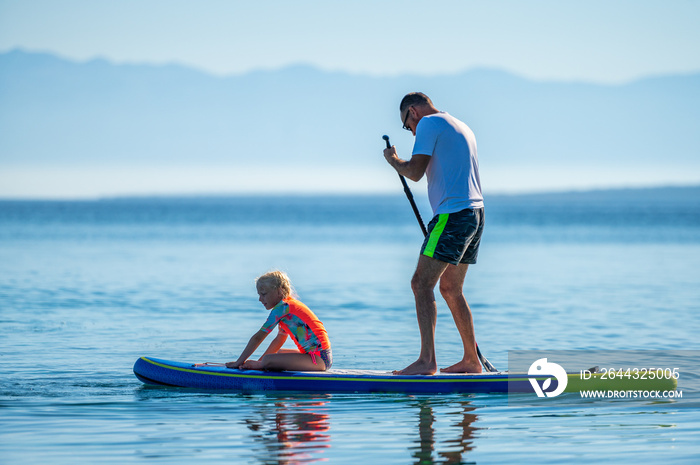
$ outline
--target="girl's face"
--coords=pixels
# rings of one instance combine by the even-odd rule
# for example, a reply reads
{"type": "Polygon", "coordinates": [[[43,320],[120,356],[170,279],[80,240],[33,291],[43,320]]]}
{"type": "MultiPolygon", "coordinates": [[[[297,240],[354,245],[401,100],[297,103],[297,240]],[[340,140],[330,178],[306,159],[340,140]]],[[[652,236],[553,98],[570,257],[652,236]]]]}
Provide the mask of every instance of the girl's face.
{"type": "Polygon", "coordinates": [[[279,303],[283,298],[282,292],[280,288],[277,288],[265,283],[260,283],[256,286],[259,296],[259,300],[265,308],[269,310],[279,303]]]}

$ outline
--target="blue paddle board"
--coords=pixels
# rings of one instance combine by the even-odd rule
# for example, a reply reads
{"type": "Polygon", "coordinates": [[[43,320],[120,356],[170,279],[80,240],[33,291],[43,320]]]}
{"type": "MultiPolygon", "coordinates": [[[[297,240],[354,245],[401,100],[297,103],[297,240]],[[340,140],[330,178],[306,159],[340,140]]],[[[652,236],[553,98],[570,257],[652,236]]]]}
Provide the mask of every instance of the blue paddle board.
{"type": "Polygon", "coordinates": [[[510,383],[511,389],[519,385],[528,392],[533,392],[526,377],[509,377],[507,373],[465,374],[443,374],[428,376],[414,376],[394,375],[390,372],[367,370],[347,370],[333,369],[323,372],[296,372],[290,371],[276,372],[230,369],[219,366],[197,366],[191,363],[176,362],[141,356],[134,365],[134,373],[144,384],[184,387],[211,390],[256,391],[302,391],[325,392],[402,392],[406,393],[507,392],[510,383]]]}
{"type": "MultiPolygon", "coordinates": [[[[398,375],[386,371],[333,369],[323,372],[296,372],[292,371],[272,372],[232,369],[221,366],[201,366],[190,363],[170,361],[148,357],[141,357],[136,362],[133,369],[137,378],[146,384],[212,390],[221,390],[249,392],[301,391],[330,393],[339,392],[436,394],[441,393],[535,393],[530,380],[535,379],[541,384],[557,381],[547,377],[501,372],[474,374],[398,375]]],[[[581,380],[579,373],[567,373],[568,380],[565,392],[575,392],[586,389],[646,389],[673,390],[677,386],[674,379],[647,380],[642,384],[637,380],[632,385],[623,380],[600,379],[600,373],[594,373],[591,379],[581,380]]]]}

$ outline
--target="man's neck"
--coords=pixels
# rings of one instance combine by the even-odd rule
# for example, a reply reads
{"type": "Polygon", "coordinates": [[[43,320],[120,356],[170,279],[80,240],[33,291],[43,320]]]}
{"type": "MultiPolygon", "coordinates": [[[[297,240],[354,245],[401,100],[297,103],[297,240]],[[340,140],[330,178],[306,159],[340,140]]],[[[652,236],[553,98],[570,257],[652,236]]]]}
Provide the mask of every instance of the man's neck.
{"type": "Polygon", "coordinates": [[[425,106],[415,107],[415,108],[418,115],[419,119],[425,116],[428,116],[434,114],[439,113],[439,109],[438,111],[435,107],[428,105],[423,105],[425,106]]]}

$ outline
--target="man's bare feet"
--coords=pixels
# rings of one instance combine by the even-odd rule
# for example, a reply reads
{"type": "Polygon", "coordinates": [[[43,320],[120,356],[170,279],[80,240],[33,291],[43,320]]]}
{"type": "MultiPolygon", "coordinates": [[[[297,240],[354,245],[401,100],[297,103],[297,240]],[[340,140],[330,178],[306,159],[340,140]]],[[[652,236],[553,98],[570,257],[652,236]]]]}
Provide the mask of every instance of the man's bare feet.
{"type": "Polygon", "coordinates": [[[393,371],[393,375],[434,375],[437,371],[437,366],[436,362],[425,362],[418,360],[402,370],[397,370],[393,371]]]}
{"type": "Polygon", "coordinates": [[[482,368],[480,362],[472,363],[468,363],[463,360],[451,366],[440,370],[443,373],[482,373],[482,368]]]}

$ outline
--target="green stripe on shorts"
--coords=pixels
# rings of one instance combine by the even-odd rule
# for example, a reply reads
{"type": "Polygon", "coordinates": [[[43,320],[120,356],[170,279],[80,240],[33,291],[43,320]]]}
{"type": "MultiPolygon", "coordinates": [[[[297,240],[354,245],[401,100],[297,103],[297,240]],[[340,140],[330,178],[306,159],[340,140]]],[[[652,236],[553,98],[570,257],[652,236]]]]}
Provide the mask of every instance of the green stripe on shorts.
{"type": "Polygon", "coordinates": [[[449,214],[445,213],[446,214],[439,214],[438,220],[435,226],[431,232],[423,254],[427,256],[432,258],[441,235],[443,232],[448,220],[449,214]]]}

